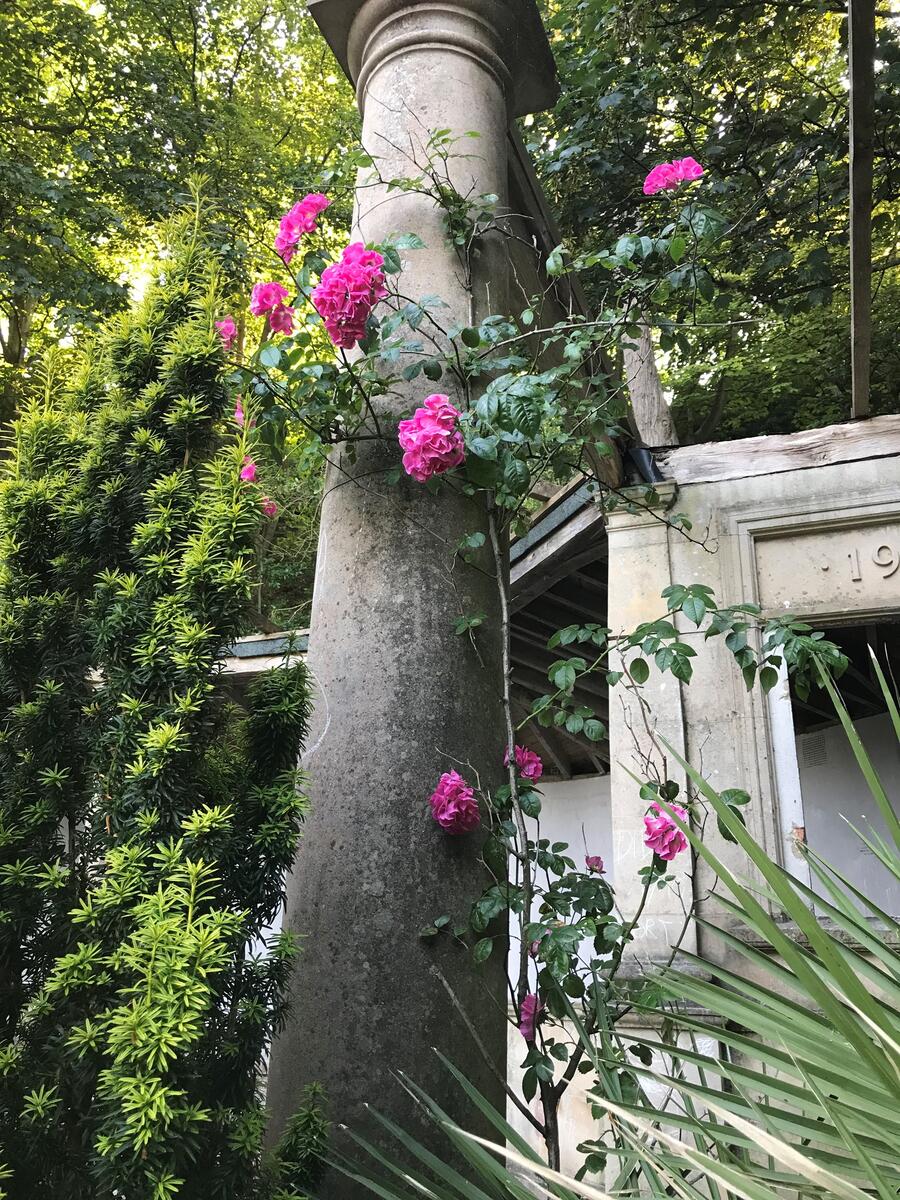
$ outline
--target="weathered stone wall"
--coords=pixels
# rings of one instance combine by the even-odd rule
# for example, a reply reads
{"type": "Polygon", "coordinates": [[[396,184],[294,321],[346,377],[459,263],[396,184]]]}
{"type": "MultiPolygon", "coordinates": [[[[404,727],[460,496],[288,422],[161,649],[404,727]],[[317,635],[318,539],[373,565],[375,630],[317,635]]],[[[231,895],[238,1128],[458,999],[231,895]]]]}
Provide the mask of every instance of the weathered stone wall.
{"type": "MultiPolygon", "coordinates": [[[[616,633],[665,615],[660,593],[669,583],[704,583],[712,587],[720,604],[756,601],[767,615],[790,612],[808,619],[818,627],[900,615],[900,571],[890,567],[900,560],[900,426],[884,425],[876,458],[872,441],[860,445],[858,458],[814,465],[840,444],[840,431],[822,431],[820,454],[813,434],[793,435],[804,442],[804,453],[791,460],[792,438],[758,440],[776,445],[781,469],[766,472],[752,456],[752,442],[736,444],[730,460],[728,444],[673,452],[666,461],[669,472],[682,475],[682,482],[659,485],[663,503],[691,519],[694,543],[660,522],[654,514],[614,513],[609,522],[610,601],[609,624],[616,633]],[[695,482],[686,481],[678,457],[689,462],[695,482]],[[702,478],[727,473],[731,478],[702,478]]],[[[749,693],[721,637],[708,640],[679,615],[675,621],[683,640],[695,645],[694,676],[689,686],[653,670],[645,691],[654,710],[653,725],[719,788],[742,787],[752,795],[747,824],[774,859],[801,873],[803,868],[792,849],[793,827],[804,825],[792,729],[784,729],[791,707],[781,683],[765,698],[758,687],[749,693]]],[[[644,805],[627,770],[637,770],[641,754],[659,757],[628,694],[617,688],[611,693],[612,811],[618,896],[626,913],[637,903],[637,868],[646,860],[639,829],[644,805]]],[[[668,888],[653,897],[644,951],[663,960],[682,915],[668,888]]],[[[702,863],[692,884],[704,917],[724,919],[702,863]]],[[[707,830],[721,858],[733,865],[740,862],[740,852],[707,830]]],[[[724,952],[718,939],[700,937],[698,951],[713,962],[724,952]]],[[[668,776],[682,782],[678,768],[668,764],[668,776]]]]}

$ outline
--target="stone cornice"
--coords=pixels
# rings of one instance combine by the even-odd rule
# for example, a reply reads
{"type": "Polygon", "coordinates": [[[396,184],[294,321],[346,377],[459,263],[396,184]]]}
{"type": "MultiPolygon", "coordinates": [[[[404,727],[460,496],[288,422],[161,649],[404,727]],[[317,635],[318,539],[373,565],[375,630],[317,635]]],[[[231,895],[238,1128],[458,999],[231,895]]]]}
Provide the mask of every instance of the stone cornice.
{"type": "Polygon", "coordinates": [[[398,55],[439,47],[477,59],[499,82],[508,98],[510,116],[519,116],[551,107],[558,93],[554,61],[534,0],[311,0],[310,11],[344,70],[357,88],[359,103],[363,106],[367,84],[378,67],[398,55]]]}

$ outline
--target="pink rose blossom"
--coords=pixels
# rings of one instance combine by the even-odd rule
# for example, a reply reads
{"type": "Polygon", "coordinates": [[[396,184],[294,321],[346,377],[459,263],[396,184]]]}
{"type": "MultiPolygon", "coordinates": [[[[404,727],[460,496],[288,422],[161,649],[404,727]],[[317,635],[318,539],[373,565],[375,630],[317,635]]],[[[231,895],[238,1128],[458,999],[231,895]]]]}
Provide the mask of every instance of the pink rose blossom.
{"type": "MultiPolygon", "coordinates": [[[[686,836],[675,824],[668,812],[663,810],[655,800],[650,807],[657,815],[648,814],[644,816],[645,831],[644,844],[649,848],[662,860],[671,861],[681,852],[688,848],[688,842],[686,836]]],[[[686,824],[688,820],[688,815],[685,809],[675,804],[670,804],[672,812],[686,824]]]]}
{"type": "Polygon", "coordinates": [[[302,235],[316,230],[316,217],[329,206],[330,200],[322,194],[313,193],[306,196],[282,216],[274,245],[276,251],[286,264],[290,263],[296,251],[296,247],[302,235]]]}
{"type": "Polygon", "coordinates": [[[401,421],[398,426],[398,440],[404,452],[402,460],[405,471],[417,481],[422,482],[461,464],[464,459],[464,444],[462,435],[456,425],[459,413],[446,395],[435,394],[426,398],[424,405],[416,410],[411,418],[401,421]]]}
{"type": "Polygon", "coordinates": [[[544,1006],[536,994],[530,993],[523,998],[520,1008],[519,1030],[526,1042],[534,1042],[536,1038],[536,1028],[543,1014],[544,1006]]]}
{"type": "Polygon", "coordinates": [[[269,313],[269,325],[273,332],[291,334],[293,326],[293,308],[284,304],[289,294],[288,290],[276,281],[254,285],[251,295],[250,311],[257,316],[269,313]]]}
{"type": "Polygon", "coordinates": [[[261,315],[283,305],[289,294],[288,290],[282,285],[276,282],[254,284],[251,294],[250,307],[251,313],[257,316],[261,315]]]}
{"type": "Polygon", "coordinates": [[[646,176],[643,186],[643,193],[651,196],[661,190],[666,190],[676,187],[679,181],[677,179],[670,163],[663,163],[654,167],[646,176]]]}
{"type": "Polygon", "coordinates": [[[602,857],[598,855],[589,855],[585,857],[585,864],[589,872],[602,874],[605,869],[602,857]]]}
{"type": "Polygon", "coordinates": [[[278,305],[269,312],[269,323],[271,330],[275,333],[281,333],[287,335],[291,334],[293,330],[293,323],[294,309],[289,306],[278,305]]]}
{"type": "Polygon", "coordinates": [[[236,399],[235,409],[233,415],[234,422],[240,427],[242,427],[246,424],[249,429],[255,428],[256,422],[252,417],[248,422],[242,406],[242,397],[238,396],[236,399]]]}
{"type": "Polygon", "coordinates": [[[672,165],[678,173],[680,180],[687,181],[691,181],[700,178],[704,173],[704,169],[697,160],[690,156],[682,159],[674,160],[672,165]]]}
{"type": "Polygon", "coordinates": [[[387,295],[382,255],[375,250],[367,250],[362,242],[354,242],[345,248],[339,261],[324,270],[311,298],[314,306],[322,318],[329,337],[336,346],[349,349],[364,339],[367,320],[376,303],[387,295]]]}
{"type": "Polygon", "coordinates": [[[536,960],[539,955],[541,944],[546,936],[548,931],[545,931],[540,934],[541,935],[530,943],[528,954],[531,958],[536,960]]]}
{"type": "Polygon", "coordinates": [[[430,799],[432,817],[447,833],[458,834],[469,832],[477,827],[480,821],[479,807],[473,790],[456,771],[452,770],[441,775],[439,782],[430,799]]]}
{"type": "Polygon", "coordinates": [[[256,480],[257,471],[257,467],[254,461],[248,456],[244,456],[242,469],[240,473],[240,479],[245,482],[251,483],[256,480]]]}
{"type": "MultiPolygon", "coordinates": [[[[537,754],[526,747],[516,745],[515,752],[516,769],[522,778],[535,783],[541,778],[543,771],[542,760],[537,754]]],[[[507,748],[504,757],[504,766],[509,767],[509,753],[507,748]]]]}
{"type": "Polygon", "coordinates": [[[237,329],[232,315],[226,315],[223,319],[215,322],[215,326],[218,331],[222,341],[223,348],[226,352],[231,349],[237,336],[237,329]]]}
{"type": "Polygon", "coordinates": [[[646,177],[643,186],[644,194],[652,195],[662,190],[670,190],[678,187],[681,182],[694,180],[700,178],[704,172],[702,167],[692,156],[660,164],[653,168],[646,177]]]}
{"type": "Polygon", "coordinates": [[[264,515],[268,518],[272,518],[276,516],[278,511],[278,506],[276,502],[266,495],[261,498],[261,504],[264,515]]]}

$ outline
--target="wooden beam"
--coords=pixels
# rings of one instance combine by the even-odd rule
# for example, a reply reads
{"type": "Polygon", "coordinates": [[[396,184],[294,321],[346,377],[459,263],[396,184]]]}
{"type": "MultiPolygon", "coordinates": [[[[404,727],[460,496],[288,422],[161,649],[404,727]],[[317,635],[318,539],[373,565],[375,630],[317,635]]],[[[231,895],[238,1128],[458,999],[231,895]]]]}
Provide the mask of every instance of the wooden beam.
{"type": "Polygon", "coordinates": [[[574,643],[567,646],[558,646],[550,650],[547,645],[547,637],[531,628],[514,624],[511,630],[512,639],[529,648],[533,648],[537,655],[543,658],[546,666],[560,658],[579,657],[584,657],[585,647],[574,643]]]}
{"type": "Polygon", "coordinates": [[[597,657],[598,649],[595,644],[584,644],[572,643],[566,646],[560,645],[552,649],[547,646],[548,639],[545,634],[529,625],[523,625],[517,620],[513,625],[511,631],[511,637],[528,647],[532,647],[545,658],[547,667],[552,662],[562,658],[578,657],[585,658],[597,657]]]}
{"type": "MultiPolygon", "coordinates": [[[[513,651],[511,656],[513,668],[512,679],[524,689],[539,695],[552,694],[555,690],[547,679],[546,674],[513,651]]],[[[590,676],[586,676],[578,681],[575,688],[574,697],[576,703],[594,707],[599,711],[605,721],[609,715],[608,687],[590,676]]]]}
{"type": "Polygon", "coordinates": [[[900,455],[900,414],[892,414],[871,418],[863,424],[843,424],[786,435],[773,435],[678,448],[658,459],[664,477],[683,484],[753,477],[832,464],[900,455]]]}
{"type": "Polygon", "coordinates": [[[568,522],[512,564],[510,569],[511,609],[516,611],[536,598],[575,568],[604,557],[606,552],[605,516],[602,505],[591,502],[568,522]],[[581,549],[575,549],[581,543],[581,549]]]}
{"type": "Polygon", "coordinates": [[[606,614],[606,608],[605,604],[598,612],[599,606],[592,607],[582,602],[570,599],[551,588],[540,597],[538,602],[542,605],[546,601],[571,612],[580,617],[582,623],[593,623],[602,624],[606,614]]]}
{"type": "MultiPolygon", "coordinates": [[[[821,724],[826,725],[837,725],[838,721],[837,715],[833,711],[830,713],[826,710],[821,708],[806,701],[802,701],[795,697],[792,697],[792,704],[797,708],[806,712],[822,718],[821,724]]],[[[802,732],[808,732],[807,729],[802,732]]]]}
{"type": "MultiPolygon", "coordinates": [[[[550,614],[542,610],[536,612],[536,605],[515,614],[514,628],[518,631],[527,631],[542,639],[545,646],[551,635],[567,625],[574,623],[567,617],[560,622],[558,614],[550,614]]],[[[547,650],[550,655],[558,656],[556,652],[547,650]]]]}
{"type": "MultiPolygon", "coordinates": [[[[534,671],[541,676],[546,676],[546,672],[552,660],[541,654],[537,654],[528,644],[523,645],[520,639],[516,639],[511,648],[511,660],[515,668],[524,667],[534,671]]],[[[549,692],[551,688],[549,682],[545,685],[545,691],[549,692]]]]}
{"type": "Polygon", "coordinates": [[[552,632],[573,625],[581,625],[587,622],[603,625],[607,615],[606,606],[594,608],[593,612],[580,610],[569,601],[558,600],[554,592],[548,591],[527,609],[524,615],[532,616],[549,625],[552,632]]]}
{"type": "Polygon", "coordinates": [[[870,363],[872,334],[871,289],[872,272],[871,237],[874,149],[874,112],[875,0],[849,0],[850,136],[850,232],[852,417],[857,420],[870,414],[870,363]]]}
{"type": "Polygon", "coordinates": [[[602,776],[609,774],[610,760],[609,758],[604,759],[600,756],[590,751],[589,756],[596,769],[598,774],[602,776]]]}
{"type": "Polygon", "coordinates": [[[572,581],[580,587],[601,593],[605,597],[608,591],[608,586],[605,580],[597,579],[579,570],[571,572],[567,578],[572,581]]]}
{"type": "Polygon", "coordinates": [[[561,627],[547,619],[543,618],[529,607],[514,614],[514,626],[515,630],[526,630],[537,636],[542,637],[545,645],[551,634],[556,632],[561,627]],[[543,630],[549,631],[544,634],[543,630]]]}
{"type": "Polygon", "coordinates": [[[568,732],[564,726],[558,727],[553,726],[553,735],[576,746],[582,755],[596,765],[597,758],[608,768],[610,761],[609,742],[593,743],[581,738],[568,732]]]}
{"type": "MultiPolygon", "coordinates": [[[[540,729],[540,735],[546,743],[550,756],[560,765],[559,769],[564,778],[572,778],[571,762],[559,746],[561,742],[571,745],[581,758],[590,761],[599,774],[608,774],[611,760],[608,742],[593,743],[571,734],[562,727],[551,726],[543,728],[533,718],[528,729],[536,734],[540,729]]],[[[530,707],[523,707],[520,700],[513,701],[524,715],[530,711],[530,707]]]]}
{"type": "MultiPolygon", "coordinates": [[[[538,663],[531,655],[527,647],[523,650],[518,645],[511,650],[511,660],[513,668],[512,678],[526,690],[538,695],[551,694],[556,690],[547,679],[547,668],[550,663],[538,663]]],[[[601,708],[605,719],[609,716],[609,692],[604,680],[588,675],[579,680],[575,689],[576,702],[601,708]]]]}
{"type": "Polygon", "coordinates": [[[557,657],[557,651],[549,649],[547,645],[548,637],[541,631],[534,628],[532,624],[524,625],[517,619],[511,627],[511,637],[523,642],[537,649],[548,659],[548,664],[557,657]]]}

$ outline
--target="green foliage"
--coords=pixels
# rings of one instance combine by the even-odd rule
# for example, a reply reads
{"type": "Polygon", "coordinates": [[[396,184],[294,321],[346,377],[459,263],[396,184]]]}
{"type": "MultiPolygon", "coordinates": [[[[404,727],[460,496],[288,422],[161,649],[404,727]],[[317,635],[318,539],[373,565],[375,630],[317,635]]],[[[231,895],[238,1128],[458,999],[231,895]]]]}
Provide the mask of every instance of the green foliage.
{"type": "Polygon", "coordinates": [[[625,678],[627,686],[640,688],[650,678],[651,664],[662,673],[669,672],[684,683],[690,683],[697,651],[683,637],[673,620],[678,613],[703,633],[703,640],[721,637],[739,669],[748,691],[758,682],[766,693],[777,683],[781,667],[791,676],[793,688],[802,699],[806,699],[822,665],[837,679],[847,667],[847,661],[840,649],[809,625],[790,616],[762,619],[760,606],[748,602],[724,607],[717,604],[712,588],[702,584],[672,584],[662,591],[668,616],[638,625],[634,630],[611,639],[609,629],[592,623],[565,627],[549,637],[548,648],[586,648],[592,661],[575,654],[552,663],[547,672],[552,691],[534,699],[531,712],[540,725],[565,725],[569,732],[585,731],[592,740],[600,740],[607,732],[589,707],[576,706],[574,692],[579,681],[592,674],[601,672],[611,688],[625,678]],[[622,671],[608,670],[611,653],[621,656],[622,671]]]}
{"type": "Polygon", "coordinates": [[[285,988],[296,948],[286,934],[264,940],[278,909],[306,807],[295,764],[310,712],[309,684],[302,664],[264,674],[235,702],[215,682],[226,648],[243,627],[255,579],[255,546],[262,519],[259,490],[238,477],[253,433],[234,433],[220,340],[213,325],[219,303],[215,262],[202,235],[198,210],[176,223],[163,272],[138,309],[119,318],[66,381],[48,370],[44,395],[22,411],[0,489],[0,1160],[7,1165],[11,1196],[51,1195],[62,1200],[230,1198],[260,1200],[307,1179],[323,1132],[313,1096],[271,1161],[263,1163],[260,1083],[265,1051],[284,1014],[285,988]]]}
{"type": "MultiPolygon", "coordinates": [[[[850,366],[847,348],[849,314],[847,294],[838,294],[831,303],[768,322],[751,331],[738,329],[729,337],[719,328],[698,328],[688,332],[685,347],[672,354],[664,374],[664,385],[673,392],[676,421],[686,440],[696,440],[789,433],[797,429],[847,422],[850,387],[850,366]]],[[[896,333],[900,325],[900,284],[895,270],[888,270],[876,292],[873,306],[872,413],[896,412],[900,390],[900,349],[896,333]]]]}
{"type": "Polygon", "coordinates": [[[8,403],[18,391],[14,377],[30,349],[52,342],[74,326],[92,322],[127,303],[126,277],[142,276],[141,254],[155,225],[181,203],[190,171],[208,176],[208,194],[218,202],[218,239],[228,275],[240,281],[262,227],[305,191],[324,167],[336,181],[345,180],[343,151],[356,135],[357,121],[350,90],[304,9],[285,0],[108,0],[90,5],[76,0],[16,0],[0,12],[0,213],[0,309],[4,322],[0,347],[7,364],[8,403]]]}
{"type": "Polygon", "coordinates": [[[306,1191],[315,1185],[321,1172],[321,1163],[328,1144],[328,1126],[322,1115],[322,1091],[317,1085],[311,1085],[306,1089],[302,1105],[286,1124],[285,1132],[266,1165],[266,1169],[278,1185],[272,1200],[306,1200],[306,1191]]]}
{"type": "Polygon", "coordinates": [[[268,463],[265,482],[267,494],[278,504],[278,514],[261,533],[258,546],[260,558],[260,584],[254,620],[258,628],[303,629],[309,626],[311,609],[319,524],[319,506],[323,486],[324,464],[317,445],[310,439],[299,441],[290,436],[284,461],[268,463]]]}
{"type": "MultiPolygon", "coordinates": [[[[759,0],[738,6],[723,0],[701,3],[670,0],[545,0],[544,8],[562,84],[561,98],[552,112],[527,119],[526,138],[552,206],[575,256],[605,243],[610,230],[627,230],[632,244],[611,247],[635,255],[641,239],[656,240],[661,216],[679,207],[664,196],[643,196],[643,175],[658,162],[690,154],[705,166],[711,200],[729,219],[709,242],[699,274],[691,264],[693,234],[681,228],[664,249],[674,264],[670,279],[689,275],[689,287],[655,288],[645,306],[658,329],[680,431],[685,439],[701,440],[820,426],[849,416],[848,114],[846,9],[840,6],[759,0]]],[[[881,287],[876,296],[873,408],[896,412],[896,243],[898,212],[893,178],[897,163],[900,51],[897,26],[879,11],[876,54],[876,110],[873,257],[881,287]]],[[[600,255],[582,278],[593,307],[597,311],[634,293],[629,273],[600,255]]]]}

